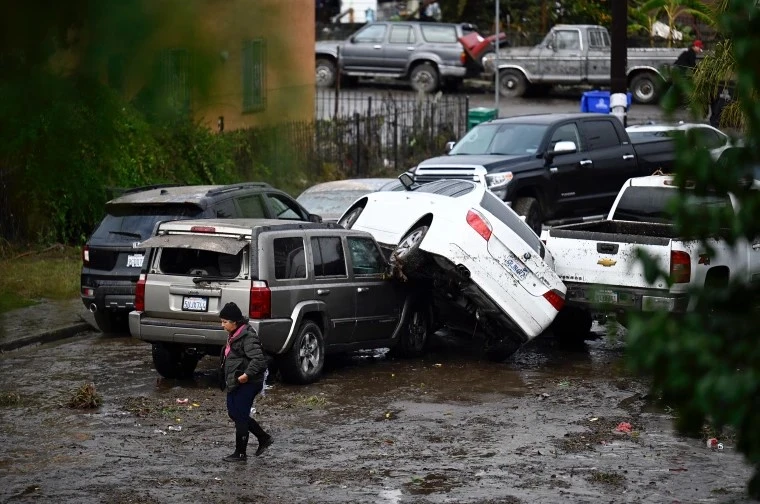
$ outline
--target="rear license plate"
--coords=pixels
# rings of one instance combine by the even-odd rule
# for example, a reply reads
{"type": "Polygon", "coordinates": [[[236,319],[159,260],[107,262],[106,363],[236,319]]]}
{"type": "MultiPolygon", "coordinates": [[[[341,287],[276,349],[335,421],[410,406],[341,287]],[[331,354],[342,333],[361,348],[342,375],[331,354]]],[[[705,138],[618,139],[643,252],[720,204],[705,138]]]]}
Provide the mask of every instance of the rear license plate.
{"type": "Polygon", "coordinates": [[[506,265],[509,271],[513,273],[519,280],[524,280],[528,275],[529,269],[513,257],[508,257],[505,262],[506,265]]]}
{"type": "Polygon", "coordinates": [[[595,301],[598,303],[607,304],[618,303],[618,296],[616,292],[607,290],[600,290],[595,292],[595,301]]]}
{"type": "Polygon", "coordinates": [[[141,268],[143,264],[144,258],[144,254],[131,254],[127,256],[127,267],[136,267],[141,268]]]}
{"type": "Polygon", "coordinates": [[[190,311],[203,312],[207,311],[208,297],[183,297],[183,302],[182,311],[190,311]]]}

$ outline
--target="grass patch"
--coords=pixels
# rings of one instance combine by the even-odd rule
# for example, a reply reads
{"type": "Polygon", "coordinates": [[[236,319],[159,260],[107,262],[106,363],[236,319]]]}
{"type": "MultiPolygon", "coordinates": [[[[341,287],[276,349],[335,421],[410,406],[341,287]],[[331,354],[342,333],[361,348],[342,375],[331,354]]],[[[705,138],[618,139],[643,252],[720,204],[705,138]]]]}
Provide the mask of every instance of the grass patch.
{"type": "Polygon", "coordinates": [[[2,392],[0,395],[0,406],[5,407],[12,406],[16,406],[21,403],[21,399],[20,395],[14,392],[2,392]]]}
{"type": "Polygon", "coordinates": [[[593,471],[587,479],[589,482],[594,483],[602,484],[612,486],[623,486],[626,480],[625,476],[620,474],[611,472],[593,471]]]}
{"type": "Polygon", "coordinates": [[[51,247],[38,249],[13,247],[0,247],[0,313],[34,304],[41,299],[63,300],[78,297],[80,285],[81,259],[79,247],[55,245],[51,247]]]}

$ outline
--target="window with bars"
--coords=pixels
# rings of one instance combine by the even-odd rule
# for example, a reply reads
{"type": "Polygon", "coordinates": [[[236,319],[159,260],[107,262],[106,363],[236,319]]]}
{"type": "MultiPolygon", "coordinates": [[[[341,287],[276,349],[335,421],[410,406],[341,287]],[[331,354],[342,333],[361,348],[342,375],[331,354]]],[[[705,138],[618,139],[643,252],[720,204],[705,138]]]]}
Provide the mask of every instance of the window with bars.
{"type": "Polygon", "coordinates": [[[166,100],[167,106],[172,110],[183,113],[189,113],[191,104],[191,96],[189,80],[189,55],[187,50],[183,49],[170,49],[162,52],[161,59],[161,82],[163,94],[166,100]]]}
{"type": "Polygon", "coordinates": [[[266,109],[266,42],[262,39],[256,39],[243,42],[242,61],[243,109],[243,113],[260,111],[266,109]]]}

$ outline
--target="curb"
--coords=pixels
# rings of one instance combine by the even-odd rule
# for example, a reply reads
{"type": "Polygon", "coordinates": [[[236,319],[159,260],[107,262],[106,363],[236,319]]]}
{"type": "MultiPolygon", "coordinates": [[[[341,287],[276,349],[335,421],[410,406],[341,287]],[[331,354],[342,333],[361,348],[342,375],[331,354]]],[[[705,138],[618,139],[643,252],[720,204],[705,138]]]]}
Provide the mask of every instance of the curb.
{"type": "Polygon", "coordinates": [[[61,327],[40,333],[6,342],[0,343],[0,352],[5,352],[26,346],[36,344],[46,343],[74,336],[76,334],[83,331],[92,330],[92,326],[87,322],[84,321],[68,326],[61,327]]]}

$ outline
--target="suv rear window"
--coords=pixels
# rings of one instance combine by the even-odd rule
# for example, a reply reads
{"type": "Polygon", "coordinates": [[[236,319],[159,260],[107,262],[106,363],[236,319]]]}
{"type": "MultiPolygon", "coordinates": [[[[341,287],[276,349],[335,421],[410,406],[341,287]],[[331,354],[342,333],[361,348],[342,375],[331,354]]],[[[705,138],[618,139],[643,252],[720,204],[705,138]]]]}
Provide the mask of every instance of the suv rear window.
{"type": "Polygon", "coordinates": [[[107,209],[107,214],[93,233],[91,239],[99,241],[141,241],[151,236],[157,222],[199,217],[203,210],[197,206],[179,205],[163,205],[159,206],[137,205],[109,205],[107,209]]]}
{"type": "Polygon", "coordinates": [[[183,248],[162,248],[160,257],[159,268],[164,274],[175,275],[210,276],[214,277],[235,278],[240,274],[243,250],[235,255],[203,250],[183,248]]]}

